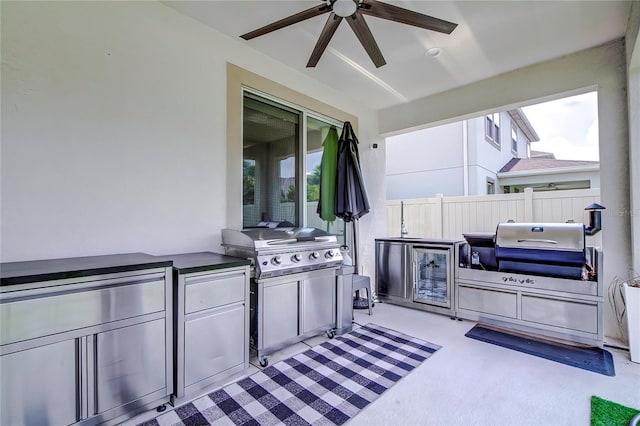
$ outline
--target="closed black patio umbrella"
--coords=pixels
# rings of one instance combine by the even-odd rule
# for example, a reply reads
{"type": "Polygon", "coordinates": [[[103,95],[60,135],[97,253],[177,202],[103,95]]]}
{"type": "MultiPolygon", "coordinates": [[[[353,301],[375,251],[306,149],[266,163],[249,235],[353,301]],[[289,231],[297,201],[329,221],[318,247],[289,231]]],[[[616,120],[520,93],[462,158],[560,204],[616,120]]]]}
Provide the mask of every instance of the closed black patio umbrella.
{"type": "Polygon", "coordinates": [[[350,122],[345,122],[342,131],[338,144],[338,152],[336,176],[336,185],[334,209],[335,215],[347,222],[352,222],[353,241],[352,254],[353,261],[357,274],[358,260],[356,226],[355,222],[370,211],[370,207],[360,166],[360,161],[358,149],[358,141],[350,122]]]}

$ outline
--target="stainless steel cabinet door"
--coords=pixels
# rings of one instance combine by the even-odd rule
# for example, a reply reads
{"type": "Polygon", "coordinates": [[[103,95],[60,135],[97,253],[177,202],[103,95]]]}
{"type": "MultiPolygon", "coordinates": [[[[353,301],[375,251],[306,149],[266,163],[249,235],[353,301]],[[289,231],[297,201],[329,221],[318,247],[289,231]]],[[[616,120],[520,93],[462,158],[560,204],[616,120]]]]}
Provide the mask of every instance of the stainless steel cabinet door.
{"type": "Polygon", "coordinates": [[[165,332],[165,318],[152,321],[97,334],[96,339],[96,388],[97,413],[102,413],[108,410],[125,404],[166,387],[165,332]]]}
{"type": "Polygon", "coordinates": [[[335,327],[335,317],[336,307],[335,302],[336,294],[335,275],[332,270],[330,273],[316,276],[301,281],[301,294],[302,302],[301,307],[302,321],[301,326],[303,334],[323,328],[329,329],[335,327]]]}
{"type": "Polygon", "coordinates": [[[190,320],[185,323],[185,350],[184,383],[186,387],[223,372],[231,368],[244,363],[246,341],[245,330],[245,310],[244,305],[237,305],[227,310],[222,310],[198,319],[190,320]]]}
{"type": "Polygon", "coordinates": [[[77,339],[73,339],[0,356],[0,373],[2,389],[0,393],[0,425],[68,425],[77,422],[79,410],[78,403],[79,399],[77,385],[78,381],[77,348],[77,339]]]}
{"type": "Polygon", "coordinates": [[[261,347],[266,348],[278,345],[298,336],[298,308],[299,304],[298,295],[298,281],[292,281],[283,283],[265,285],[262,290],[263,300],[262,308],[263,312],[259,313],[261,321],[259,337],[260,335],[263,343],[261,347]]]}
{"type": "Polygon", "coordinates": [[[381,242],[376,242],[376,293],[383,296],[389,296],[404,299],[408,299],[406,278],[407,258],[407,245],[403,243],[381,242]]]}

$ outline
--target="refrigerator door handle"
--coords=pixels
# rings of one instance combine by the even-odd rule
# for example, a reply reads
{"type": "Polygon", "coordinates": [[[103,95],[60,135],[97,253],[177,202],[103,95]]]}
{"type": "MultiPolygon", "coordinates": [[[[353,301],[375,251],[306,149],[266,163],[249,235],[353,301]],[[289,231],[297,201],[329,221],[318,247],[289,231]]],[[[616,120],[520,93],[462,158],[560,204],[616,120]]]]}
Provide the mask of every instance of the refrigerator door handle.
{"type": "Polygon", "coordinates": [[[412,301],[415,300],[415,296],[417,293],[417,265],[419,265],[415,262],[412,262],[412,284],[411,288],[412,292],[411,295],[408,295],[412,301]]]}

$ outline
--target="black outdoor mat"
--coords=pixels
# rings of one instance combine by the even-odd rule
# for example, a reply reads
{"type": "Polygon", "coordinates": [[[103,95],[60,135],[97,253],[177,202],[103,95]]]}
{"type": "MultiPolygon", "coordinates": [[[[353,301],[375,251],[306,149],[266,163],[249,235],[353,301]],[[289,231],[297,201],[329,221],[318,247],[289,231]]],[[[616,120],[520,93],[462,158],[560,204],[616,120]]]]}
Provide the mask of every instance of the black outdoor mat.
{"type": "Polygon", "coordinates": [[[369,324],[316,346],[247,377],[166,413],[144,424],[148,426],[181,425],[304,425],[315,424],[320,425],[343,424],[437,351],[440,346],[377,325],[369,324]]]}
{"type": "Polygon", "coordinates": [[[576,347],[532,338],[491,329],[478,324],[465,334],[466,337],[536,356],[567,365],[609,376],[615,376],[614,362],[611,353],[603,349],[595,348],[576,347]]]}

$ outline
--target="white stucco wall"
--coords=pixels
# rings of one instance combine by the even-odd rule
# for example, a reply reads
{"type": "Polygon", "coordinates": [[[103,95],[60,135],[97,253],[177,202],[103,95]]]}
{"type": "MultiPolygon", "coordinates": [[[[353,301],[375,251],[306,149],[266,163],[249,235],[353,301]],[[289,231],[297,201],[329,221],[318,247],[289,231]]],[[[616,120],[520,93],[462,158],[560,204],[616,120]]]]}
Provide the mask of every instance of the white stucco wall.
{"type": "MultiPolygon", "coordinates": [[[[427,124],[441,124],[471,117],[487,111],[514,108],[544,101],[560,94],[577,93],[589,87],[597,87],[598,93],[599,128],[601,172],[602,204],[607,207],[603,219],[603,243],[604,259],[603,278],[606,288],[615,275],[625,275],[631,263],[629,151],[627,104],[626,90],[627,84],[624,42],[619,40],[594,48],[504,74],[485,80],[405,104],[379,111],[380,133],[384,135],[395,134],[427,124]]],[[[619,336],[619,331],[608,303],[605,310],[605,334],[609,336],[619,336]]],[[[638,191],[640,186],[636,186],[634,192],[638,191]]]]}
{"type": "MultiPolygon", "coordinates": [[[[527,147],[529,142],[526,136],[518,126],[516,126],[517,132],[517,155],[514,155],[514,157],[521,158],[528,158],[528,152],[527,147]]],[[[511,145],[511,137],[509,137],[509,150],[511,145]]]]}
{"type": "Polygon", "coordinates": [[[628,67],[627,73],[628,77],[629,136],[630,146],[629,159],[631,178],[631,188],[630,192],[631,204],[630,216],[632,223],[633,261],[632,266],[636,273],[640,273],[640,166],[640,119],[640,2],[634,0],[631,7],[625,43],[628,67]]]}
{"type": "MultiPolygon", "coordinates": [[[[290,68],[157,2],[62,2],[1,2],[2,74],[2,136],[1,261],[11,261],[140,251],[161,254],[208,250],[220,252],[220,230],[226,226],[226,168],[241,166],[226,162],[226,63],[232,63],[358,116],[361,143],[384,143],[377,135],[377,118],[373,111],[290,68]]],[[[360,225],[362,239],[370,238],[376,228],[384,228],[384,172],[384,149],[361,151],[362,168],[372,204],[382,206],[363,218],[360,225]]],[[[373,257],[364,246],[361,252],[371,255],[364,271],[373,272],[373,257]]]]}

